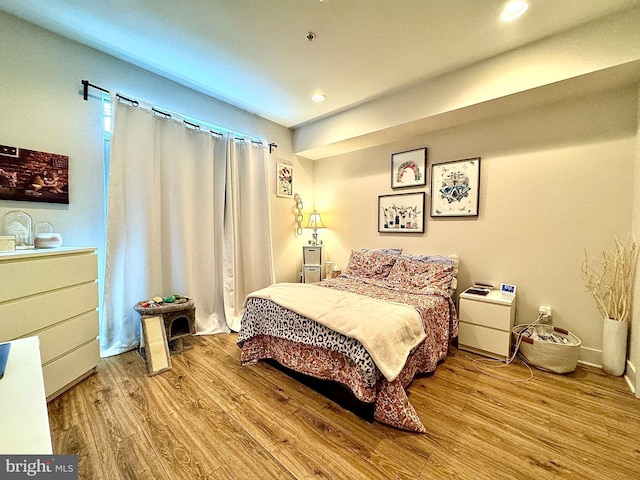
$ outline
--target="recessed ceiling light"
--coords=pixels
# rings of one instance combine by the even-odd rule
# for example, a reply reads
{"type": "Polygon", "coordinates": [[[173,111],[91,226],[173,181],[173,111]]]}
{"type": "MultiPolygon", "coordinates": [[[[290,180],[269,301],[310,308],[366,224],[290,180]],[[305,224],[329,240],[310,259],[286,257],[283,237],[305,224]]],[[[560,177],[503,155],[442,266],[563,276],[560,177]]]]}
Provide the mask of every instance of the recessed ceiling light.
{"type": "Polygon", "coordinates": [[[512,21],[518,18],[524,14],[528,10],[529,6],[529,0],[512,0],[506,4],[500,15],[500,20],[504,22],[512,21]]]}
{"type": "Polygon", "coordinates": [[[313,102],[317,103],[321,103],[325,101],[326,99],[326,95],[319,93],[318,94],[314,94],[311,98],[313,102]]]}

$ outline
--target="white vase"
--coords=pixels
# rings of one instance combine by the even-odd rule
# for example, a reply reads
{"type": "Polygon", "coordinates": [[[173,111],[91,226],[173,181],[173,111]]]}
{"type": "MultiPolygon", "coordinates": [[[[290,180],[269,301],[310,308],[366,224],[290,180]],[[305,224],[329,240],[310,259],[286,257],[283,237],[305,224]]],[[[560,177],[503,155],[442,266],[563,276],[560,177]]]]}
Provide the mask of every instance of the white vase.
{"type": "Polygon", "coordinates": [[[605,373],[616,376],[620,376],[624,374],[626,363],[628,328],[628,322],[615,320],[605,317],[603,326],[602,347],[602,367],[605,373]]]}

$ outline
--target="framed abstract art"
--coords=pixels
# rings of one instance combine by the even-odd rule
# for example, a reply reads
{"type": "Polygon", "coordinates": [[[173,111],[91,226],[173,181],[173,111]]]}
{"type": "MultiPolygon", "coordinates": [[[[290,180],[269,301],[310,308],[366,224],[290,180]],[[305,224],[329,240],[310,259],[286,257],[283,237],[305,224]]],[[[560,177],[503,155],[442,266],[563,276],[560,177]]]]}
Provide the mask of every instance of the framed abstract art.
{"type": "Polygon", "coordinates": [[[378,232],[401,233],[424,233],[424,222],[425,192],[419,192],[413,193],[382,195],[378,196],[378,232]]]}
{"type": "Polygon", "coordinates": [[[416,149],[398,153],[391,154],[391,189],[418,186],[422,186],[426,185],[426,171],[427,147],[416,149]]]}
{"type": "Polygon", "coordinates": [[[290,165],[282,163],[277,163],[276,182],[277,180],[276,191],[276,195],[279,197],[293,198],[293,167],[290,165]]]}
{"type": "Polygon", "coordinates": [[[480,169],[480,157],[477,157],[432,165],[431,180],[431,217],[478,216],[479,203],[480,169]]]}

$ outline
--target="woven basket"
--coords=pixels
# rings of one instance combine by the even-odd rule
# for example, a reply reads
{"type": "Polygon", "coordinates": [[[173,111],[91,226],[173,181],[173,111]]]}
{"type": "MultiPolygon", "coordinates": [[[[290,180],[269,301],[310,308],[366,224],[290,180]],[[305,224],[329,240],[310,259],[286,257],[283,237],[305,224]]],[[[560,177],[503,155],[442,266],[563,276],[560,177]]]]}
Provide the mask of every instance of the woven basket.
{"type": "MultiPolygon", "coordinates": [[[[571,333],[557,327],[553,327],[556,335],[567,338],[570,343],[566,344],[559,344],[548,341],[536,340],[523,335],[522,340],[519,345],[519,354],[525,362],[541,369],[555,373],[567,373],[575,370],[579,356],[581,341],[578,337],[571,333]]],[[[519,333],[529,325],[517,325],[511,330],[517,345],[519,333]]]]}

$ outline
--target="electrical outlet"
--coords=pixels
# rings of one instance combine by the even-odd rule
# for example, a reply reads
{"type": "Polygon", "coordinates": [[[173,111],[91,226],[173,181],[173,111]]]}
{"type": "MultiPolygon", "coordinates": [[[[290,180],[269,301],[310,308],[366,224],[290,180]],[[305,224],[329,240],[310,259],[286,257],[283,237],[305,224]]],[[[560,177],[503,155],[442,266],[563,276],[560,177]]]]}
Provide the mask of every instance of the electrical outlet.
{"type": "Polygon", "coordinates": [[[552,311],[550,306],[545,306],[541,305],[540,307],[539,305],[539,315],[541,318],[541,323],[544,323],[551,324],[552,320],[552,311]]]}

